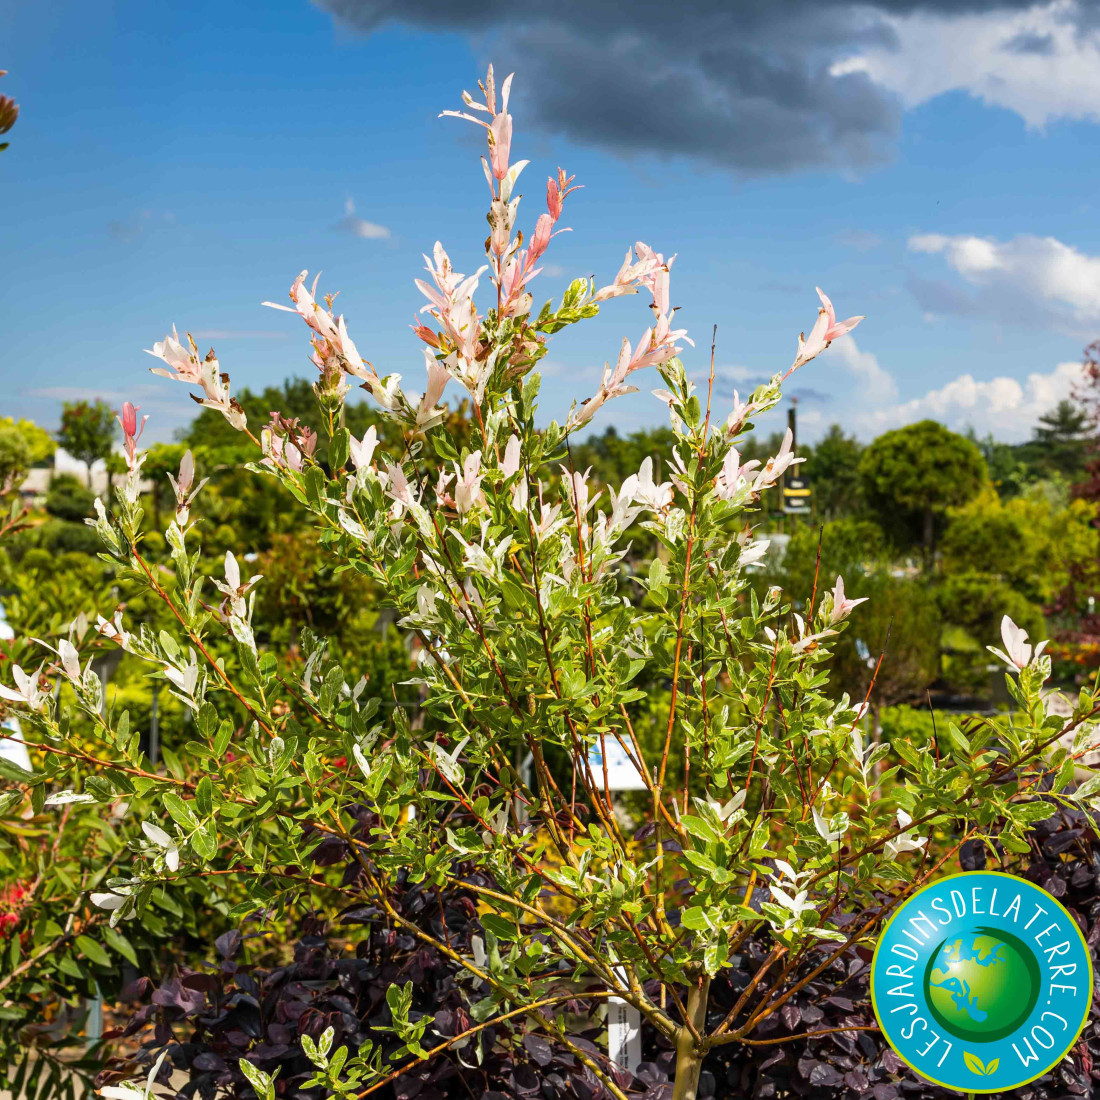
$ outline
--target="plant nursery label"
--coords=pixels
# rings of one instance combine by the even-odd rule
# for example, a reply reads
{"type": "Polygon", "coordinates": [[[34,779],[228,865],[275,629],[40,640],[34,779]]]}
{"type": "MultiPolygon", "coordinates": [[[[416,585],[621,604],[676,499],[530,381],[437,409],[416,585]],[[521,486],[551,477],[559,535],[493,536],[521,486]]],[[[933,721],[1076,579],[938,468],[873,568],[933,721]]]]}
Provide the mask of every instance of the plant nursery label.
{"type": "MultiPolygon", "coordinates": [[[[622,746],[613,737],[606,737],[604,743],[606,750],[607,783],[609,790],[620,791],[643,790],[647,789],[645,781],[622,746]]],[[[604,784],[604,758],[599,740],[589,749],[588,762],[595,784],[599,789],[604,784]]]]}
{"type": "Polygon", "coordinates": [[[917,1074],[944,1087],[970,1093],[992,1093],[1016,1088],[1048,1072],[1067,1054],[1087,1020],[1092,999],[1093,975],[1089,952],[1077,923],[1050,894],[1026,880],[995,872],[971,872],[942,879],[922,888],[900,906],[883,931],[873,957],[870,983],[874,1013],[891,1047],[917,1074]]]}
{"type": "Polygon", "coordinates": [[[641,1029],[641,1017],[638,1009],[618,998],[608,998],[608,1051],[610,1060],[631,1073],[636,1072],[642,1060],[641,1029]]]}

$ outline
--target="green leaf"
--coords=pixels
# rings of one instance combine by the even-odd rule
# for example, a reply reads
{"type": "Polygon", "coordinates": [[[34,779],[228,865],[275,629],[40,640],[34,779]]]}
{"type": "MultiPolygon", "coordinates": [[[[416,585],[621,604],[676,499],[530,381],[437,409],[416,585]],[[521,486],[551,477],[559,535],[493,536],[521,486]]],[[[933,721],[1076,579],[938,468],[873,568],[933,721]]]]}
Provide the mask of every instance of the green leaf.
{"type": "Polygon", "coordinates": [[[1030,824],[1047,819],[1057,811],[1057,807],[1052,802],[1036,801],[1013,806],[1014,815],[1026,823],[1030,824]]]}
{"type": "MultiPolygon", "coordinates": [[[[57,963],[58,969],[69,976],[81,980],[85,980],[89,977],[72,956],[68,954],[63,954],[57,963]]],[[[13,937],[13,942],[18,942],[18,937],[13,937]]]]}
{"type": "Polygon", "coordinates": [[[190,838],[191,846],[201,858],[208,861],[214,858],[217,852],[217,836],[210,827],[205,828],[199,827],[190,838]]]}
{"type": "MultiPolygon", "coordinates": [[[[249,1081],[260,1100],[273,1100],[274,1096],[273,1076],[266,1073],[243,1057],[239,1061],[239,1068],[249,1081]]],[[[277,1069],[275,1076],[279,1073],[277,1069]]]]}
{"type": "Polygon", "coordinates": [[[125,958],[134,966],[139,966],[138,956],[130,941],[116,928],[105,927],[102,931],[103,936],[112,949],[125,958]]]}
{"type": "Polygon", "coordinates": [[[1076,763],[1071,756],[1067,756],[1063,762],[1052,788],[1056,792],[1062,792],[1073,780],[1075,775],[1076,763]]]}
{"type": "Polygon", "coordinates": [[[1070,796],[1076,800],[1085,800],[1096,796],[1100,791],[1100,774],[1094,774],[1078,787],[1070,796]]]}
{"type": "Polygon", "coordinates": [[[197,786],[195,793],[195,805],[201,815],[205,817],[212,813],[213,807],[213,786],[209,776],[203,776],[197,786]]]}
{"type": "Polygon", "coordinates": [[[681,924],[685,927],[694,930],[710,930],[712,926],[706,915],[706,911],[701,906],[694,906],[683,909],[681,913],[681,924]]]}
{"type": "Polygon", "coordinates": [[[310,1035],[303,1033],[300,1037],[300,1042],[303,1049],[310,1061],[314,1064],[322,1067],[326,1064],[325,1059],[320,1057],[317,1046],[310,1035]]]}
{"type": "Polygon", "coordinates": [[[171,775],[178,780],[183,780],[186,773],[184,768],[176,753],[166,746],[161,745],[161,757],[171,775]]]}
{"type": "Polygon", "coordinates": [[[85,958],[99,966],[108,967],[113,965],[110,956],[98,942],[85,935],[78,935],[75,940],[75,944],[85,958]]]}
{"type": "Polygon", "coordinates": [[[650,565],[648,580],[650,592],[655,596],[662,592],[667,585],[669,577],[669,572],[663,561],[658,557],[654,557],[650,565]]]}
{"type": "Polygon", "coordinates": [[[971,752],[971,748],[970,743],[958,726],[953,723],[948,723],[946,729],[947,737],[952,749],[952,754],[956,756],[965,755],[969,756],[971,752]]]}
{"type": "Polygon", "coordinates": [[[919,769],[921,766],[921,756],[908,740],[899,738],[893,741],[893,747],[906,763],[915,768],[919,769]]]}
{"type": "Polygon", "coordinates": [[[493,932],[499,939],[507,941],[516,939],[519,934],[515,923],[493,913],[489,913],[481,915],[481,924],[488,931],[493,932]]]}
{"type": "Polygon", "coordinates": [[[722,839],[709,822],[697,816],[689,814],[683,814],[680,819],[683,826],[690,834],[709,843],[719,843],[722,839]]]}
{"type": "Polygon", "coordinates": [[[342,1070],[348,1054],[348,1047],[342,1046],[335,1051],[330,1060],[329,1070],[333,1079],[337,1078],[342,1070]]]}
{"type": "Polygon", "coordinates": [[[13,791],[7,791],[0,795],[0,815],[4,814],[14,807],[21,804],[24,797],[22,791],[15,790],[13,791]]]}
{"type": "Polygon", "coordinates": [[[1030,849],[1029,844],[1011,831],[1012,830],[1007,828],[1000,833],[999,839],[1002,844],[1011,851],[1021,854],[1027,853],[1030,849]]]}
{"type": "Polygon", "coordinates": [[[33,780],[34,776],[33,772],[29,772],[5,757],[0,756],[0,776],[14,782],[27,782],[33,780]]]}
{"type": "Polygon", "coordinates": [[[198,822],[189,805],[176,795],[170,792],[163,795],[163,802],[166,809],[176,822],[189,831],[197,828],[198,822]]]}
{"type": "Polygon", "coordinates": [[[217,713],[212,703],[204,701],[197,714],[195,720],[196,729],[201,737],[208,740],[212,737],[217,721],[217,713]]]}
{"type": "Polygon", "coordinates": [[[329,449],[330,466],[334,473],[338,473],[347,462],[349,453],[349,433],[347,429],[340,427],[333,433],[329,449]]]}
{"type": "Polygon", "coordinates": [[[227,721],[223,721],[218,728],[217,736],[214,741],[213,748],[215,756],[219,759],[223,758],[233,735],[233,728],[231,723],[227,721]]]}

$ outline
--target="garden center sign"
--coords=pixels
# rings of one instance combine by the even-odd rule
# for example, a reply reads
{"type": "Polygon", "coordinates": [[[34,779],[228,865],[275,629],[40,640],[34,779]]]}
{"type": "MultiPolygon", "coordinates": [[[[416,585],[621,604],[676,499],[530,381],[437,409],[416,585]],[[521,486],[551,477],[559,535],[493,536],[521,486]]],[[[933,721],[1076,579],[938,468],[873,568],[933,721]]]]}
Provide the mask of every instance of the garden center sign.
{"type": "Polygon", "coordinates": [[[1023,879],[995,872],[975,872],[947,877],[921,889],[900,906],[883,931],[872,962],[871,991],[875,1013],[887,1040],[900,1057],[922,1076],[945,1087],[969,1093],[999,1092],[1015,1088],[1048,1072],[1067,1054],[1086,1022],[1092,998],[1093,978],[1090,954],[1076,922],[1049,893],[1023,879]]]}

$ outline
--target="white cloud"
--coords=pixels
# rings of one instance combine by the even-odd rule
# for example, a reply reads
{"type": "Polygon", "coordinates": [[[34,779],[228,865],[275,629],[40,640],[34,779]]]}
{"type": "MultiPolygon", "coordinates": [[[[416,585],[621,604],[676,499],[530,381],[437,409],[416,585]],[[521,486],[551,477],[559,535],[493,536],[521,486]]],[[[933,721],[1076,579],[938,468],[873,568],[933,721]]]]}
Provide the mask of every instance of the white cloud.
{"type": "Polygon", "coordinates": [[[1055,0],[1014,12],[995,11],[949,15],[916,11],[904,15],[883,17],[893,32],[894,42],[870,46],[830,67],[834,76],[864,72],[877,84],[897,93],[907,107],[913,107],[949,91],[965,91],[988,105],[1014,110],[1030,127],[1041,127],[1054,118],[1100,120],[1100,31],[1081,24],[1077,17],[1084,7],[1071,0],[1055,0]]]}
{"type": "Polygon", "coordinates": [[[874,404],[882,404],[896,400],[898,391],[896,383],[891,373],[881,366],[875,354],[861,350],[853,336],[849,336],[832,343],[822,359],[822,366],[830,370],[834,360],[843,366],[854,378],[861,400],[874,404]]]}
{"type": "MultiPolygon", "coordinates": [[[[896,380],[879,362],[876,354],[860,349],[854,336],[848,335],[832,343],[811,368],[803,368],[785,387],[785,395],[799,397],[801,412],[808,422],[828,419],[829,413],[805,410],[805,404],[830,404],[837,395],[850,391],[857,393],[860,403],[868,402],[876,406],[896,401],[898,392],[896,380]]],[[[773,375],[740,365],[718,365],[715,369],[715,396],[724,399],[731,397],[735,388],[744,399],[759,385],[768,383],[773,375]]],[[[691,377],[704,394],[708,381],[708,372],[701,370],[691,377]]]]}
{"type": "Polygon", "coordinates": [[[388,239],[391,235],[390,230],[385,226],[365,220],[356,216],[354,201],[349,197],[345,203],[345,216],[335,225],[338,230],[360,238],[373,240],[388,239]]]}
{"type": "MultiPolygon", "coordinates": [[[[997,296],[1007,295],[1008,300],[1001,303],[1013,311],[1020,305],[1049,310],[1056,317],[1086,324],[1100,321],[1100,257],[1088,255],[1052,237],[1021,235],[1007,241],[963,235],[922,234],[911,237],[908,241],[910,250],[928,254],[942,254],[948,263],[967,283],[980,289],[986,295],[972,303],[977,308],[997,308],[997,296]]],[[[1018,318],[1026,321],[1026,313],[1018,318]]]]}
{"type": "Polygon", "coordinates": [[[867,441],[883,432],[925,419],[935,420],[960,433],[972,427],[981,437],[990,434],[1003,442],[1019,442],[1030,438],[1037,419],[1071,394],[1082,378],[1082,365],[1076,361],[1061,362],[1048,372],[1033,372],[1022,379],[1001,375],[981,380],[968,371],[916,397],[899,401],[897,381],[873,353],[861,349],[851,337],[835,342],[819,361],[834,407],[800,407],[799,421],[807,438],[819,436],[832,423],[840,422],[844,429],[867,441]]]}
{"type": "Polygon", "coordinates": [[[1000,441],[1015,442],[1028,439],[1038,418],[1070,395],[1075,384],[1081,380],[1081,365],[1077,362],[1063,362],[1048,373],[1033,372],[1022,381],[1005,376],[980,381],[968,372],[960,375],[943,386],[914,399],[875,406],[871,403],[853,409],[853,419],[861,435],[870,437],[889,429],[925,419],[935,419],[957,432],[972,427],[980,435],[991,434],[1000,441]]]}

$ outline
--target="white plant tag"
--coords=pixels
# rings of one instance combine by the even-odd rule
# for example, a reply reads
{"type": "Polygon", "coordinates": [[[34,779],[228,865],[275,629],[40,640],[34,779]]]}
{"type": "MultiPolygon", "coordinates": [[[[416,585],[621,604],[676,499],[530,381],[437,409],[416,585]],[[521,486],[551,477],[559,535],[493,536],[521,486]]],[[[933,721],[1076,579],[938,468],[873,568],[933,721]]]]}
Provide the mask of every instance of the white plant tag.
{"type": "Polygon", "coordinates": [[[635,1073],[642,1060],[640,1013],[638,1009],[618,998],[608,998],[608,1052],[610,1060],[622,1068],[635,1073]]]}
{"type": "Polygon", "coordinates": [[[598,741],[589,749],[588,762],[597,791],[604,788],[604,758],[601,749],[605,746],[607,758],[607,788],[612,791],[646,790],[647,786],[643,778],[620,743],[612,737],[607,736],[603,745],[598,741]]]}

